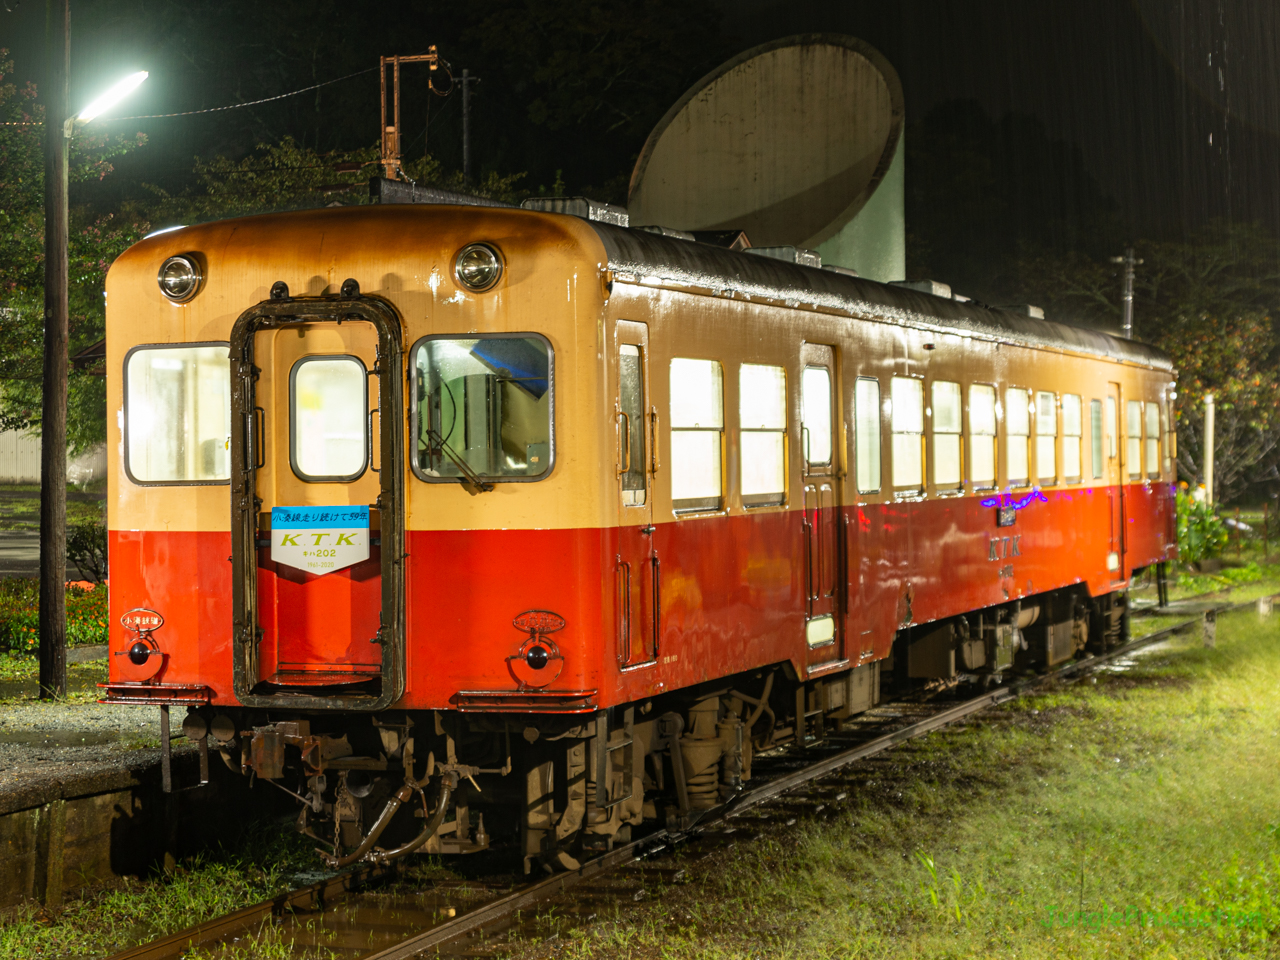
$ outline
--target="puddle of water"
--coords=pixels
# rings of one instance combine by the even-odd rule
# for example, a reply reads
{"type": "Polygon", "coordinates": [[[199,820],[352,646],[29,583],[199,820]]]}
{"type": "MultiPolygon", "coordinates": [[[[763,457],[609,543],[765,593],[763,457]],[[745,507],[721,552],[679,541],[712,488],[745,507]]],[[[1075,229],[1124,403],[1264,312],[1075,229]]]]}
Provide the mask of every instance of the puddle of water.
{"type": "Polygon", "coordinates": [[[116,742],[120,737],[120,731],[63,729],[61,730],[0,730],[0,744],[12,744],[41,747],[64,747],[93,746],[116,742]]]}
{"type": "MultiPolygon", "coordinates": [[[[30,680],[0,681],[0,698],[37,698],[39,691],[38,682],[35,678],[30,680]]],[[[96,692],[99,677],[80,677],[70,676],[68,680],[68,692],[82,692],[89,691],[96,692]]]]}

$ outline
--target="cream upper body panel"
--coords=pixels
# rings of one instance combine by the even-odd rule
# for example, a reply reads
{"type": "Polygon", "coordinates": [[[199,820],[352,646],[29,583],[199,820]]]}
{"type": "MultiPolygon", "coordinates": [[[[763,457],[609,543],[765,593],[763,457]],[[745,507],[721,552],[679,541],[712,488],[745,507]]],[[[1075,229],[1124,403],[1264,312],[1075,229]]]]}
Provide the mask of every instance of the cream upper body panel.
{"type": "Polygon", "coordinates": [[[600,413],[605,256],[601,242],[587,223],[566,216],[484,207],[393,205],[317,210],[215,222],[154,235],[131,247],[112,266],[107,278],[107,389],[109,472],[108,525],[115,530],[228,531],[229,495],[227,484],[155,486],[133,483],[125,471],[124,365],[128,351],[140,345],[228,341],[236,319],[248,308],[268,298],[273,284],[283,280],[293,297],[336,294],[346,278],[356,279],[364,293],[392,302],[402,320],[405,356],[422,336],[513,332],[541,334],[553,349],[554,466],[545,480],[496,484],[493,492],[473,495],[459,483],[426,483],[405,470],[407,529],[569,528],[608,525],[608,506],[597,464],[612,454],[610,424],[600,413]],[[454,258],[462,246],[482,240],[499,250],[505,267],[497,285],[481,294],[466,290],[454,277],[454,258]],[[186,304],[174,304],[163,296],[155,278],[162,262],[176,254],[194,254],[205,276],[199,293],[186,304]]]}

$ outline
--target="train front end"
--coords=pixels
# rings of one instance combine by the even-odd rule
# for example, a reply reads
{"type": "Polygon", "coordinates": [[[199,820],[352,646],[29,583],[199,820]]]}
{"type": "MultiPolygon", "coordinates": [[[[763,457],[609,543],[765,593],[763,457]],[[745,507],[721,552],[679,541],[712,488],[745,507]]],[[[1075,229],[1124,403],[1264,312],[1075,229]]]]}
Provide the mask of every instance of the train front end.
{"type": "Polygon", "coordinates": [[[511,768],[508,715],[544,714],[568,729],[597,708],[601,658],[604,502],[598,463],[612,454],[611,423],[599,416],[599,324],[605,292],[603,253],[590,227],[570,218],[483,207],[369,206],[255,217],[174,230],[151,236],[122,255],[108,275],[109,543],[113,629],[106,701],[185,709],[184,729],[215,762],[277,782],[289,763],[338,860],[362,846],[379,811],[422,791],[430,776],[464,791],[487,762],[511,768]],[[506,734],[507,756],[460,759],[458,717],[487,717],[506,734]],[[572,430],[573,457],[558,455],[556,437],[572,430]]]}

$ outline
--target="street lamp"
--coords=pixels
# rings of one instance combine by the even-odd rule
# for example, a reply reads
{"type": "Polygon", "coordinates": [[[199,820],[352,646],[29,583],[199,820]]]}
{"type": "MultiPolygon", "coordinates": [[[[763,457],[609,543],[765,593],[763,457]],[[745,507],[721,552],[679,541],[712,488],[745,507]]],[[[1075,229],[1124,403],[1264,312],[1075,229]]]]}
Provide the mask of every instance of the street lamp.
{"type": "Polygon", "coordinates": [[[68,297],[68,143],[77,122],[87,122],[115,105],[146,79],[147,72],[135,73],[114,85],[73,118],[68,109],[69,49],[69,0],[48,0],[47,35],[47,75],[41,91],[45,110],[45,173],[44,196],[45,230],[44,339],[41,439],[40,593],[39,608],[39,695],[43,700],[66,695],[66,435],[69,304],[68,297]]]}

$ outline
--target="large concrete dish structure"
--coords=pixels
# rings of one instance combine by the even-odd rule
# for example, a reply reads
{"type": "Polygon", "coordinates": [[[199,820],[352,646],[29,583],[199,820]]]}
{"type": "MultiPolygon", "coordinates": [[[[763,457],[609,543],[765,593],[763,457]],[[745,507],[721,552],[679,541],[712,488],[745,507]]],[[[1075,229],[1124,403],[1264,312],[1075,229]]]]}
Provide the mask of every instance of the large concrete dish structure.
{"type": "Polygon", "coordinates": [[[807,34],[783,38],[745,51],[698,81],[676,102],[650,134],[632,174],[628,204],[632,223],[687,230],[743,229],[754,246],[792,246],[817,250],[826,262],[858,270],[862,275],[884,282],[905,279],[902,150],[904,108],[901,84],[894,68],[876,49],[855,37],[830,34],[807,34]]]}

